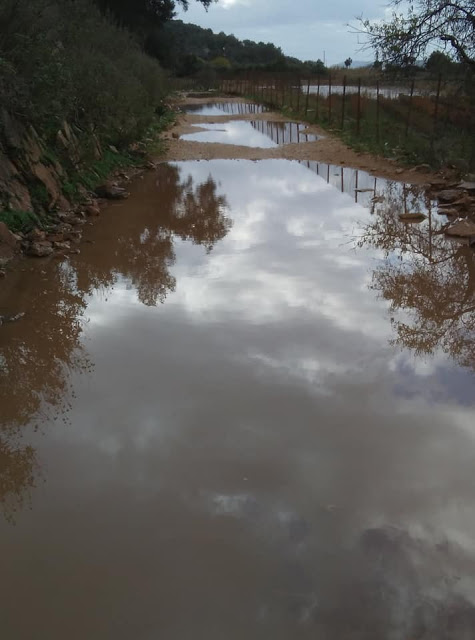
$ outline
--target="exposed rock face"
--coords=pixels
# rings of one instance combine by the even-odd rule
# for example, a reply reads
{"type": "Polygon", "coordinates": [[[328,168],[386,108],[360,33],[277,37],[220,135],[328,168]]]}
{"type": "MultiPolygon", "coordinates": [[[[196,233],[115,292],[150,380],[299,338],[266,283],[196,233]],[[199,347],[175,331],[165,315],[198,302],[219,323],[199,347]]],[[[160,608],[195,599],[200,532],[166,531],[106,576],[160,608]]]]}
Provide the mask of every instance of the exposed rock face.
{"type": "MultiPolygon", "coordinates": [[[[35,208],[56,209],[66,209],[70,206],[62,191],[62,185],[66,176],[66,172],[62,165],[51,154],[46,152],[44,143],[34,129],[21,123],[4,110],[0,109],[0,206],[23,211],[31,211],[35,208]],[[38,191],[41,195],[41,201],[38,203],[38,191]]],[[[63,122],[56,136],[56,149],[60,157],[70,166],[77,167],[85,158],[86,153],[73,129],[67,122],[63,122]]],[[[87,137],[87,153],[98,159],[102,157],[101,145],[92,130],[87,137]]]]}
{"type": "Polygon", "coordinates": [[[13,209],[27,211],[32,211],[33,207],[28,189],[15,165],[10,160],[0,142],[0,203],[2,200],[6,203],[13,209]]]}
{"type": "Polygon", "coordinates": [[[9,262],[14,256],[18,249],[19,243],[18,239],[8,228],[3,222],[0,222],[0,268],[9,262]]]}

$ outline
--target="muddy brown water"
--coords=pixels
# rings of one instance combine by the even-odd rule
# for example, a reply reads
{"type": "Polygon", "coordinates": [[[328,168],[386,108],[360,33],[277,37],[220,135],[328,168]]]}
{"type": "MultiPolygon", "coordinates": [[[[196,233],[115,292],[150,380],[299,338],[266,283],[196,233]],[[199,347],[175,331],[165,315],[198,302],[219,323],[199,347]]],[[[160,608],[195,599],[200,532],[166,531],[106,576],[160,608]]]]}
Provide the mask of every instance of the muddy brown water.
{"type": "Polygon", "coordinates": [[[185,105],[184,109],[186,113],[191,113],[195,115],[210,116],[237,115],[246,115],[256,113],[263,113],[268,111],[268,108],[263,105],[260,105],[256,103],[236,102],[226,102],[201,104],[185,105]]]}
{"type": "Polygon", "coordinates": [[[1,283],[0,312],[25,313],[23,319],[0,326],[0,545],[0,633],[7,640],[105,640],[291,638],[350,640],[471,639],[475,625],[474,347],[473,295],[475,279],[473,251],[438,234],[443,221],[420,190],[338,167],[281,160],[165,163],[132,184],[130,200],[109,205],[94,226],[86,225],[81,254],[67,259],[31,260],[1,283]],[[396,213],[417,210],[428,216],[421,225],[403,225],[396,213]]]}

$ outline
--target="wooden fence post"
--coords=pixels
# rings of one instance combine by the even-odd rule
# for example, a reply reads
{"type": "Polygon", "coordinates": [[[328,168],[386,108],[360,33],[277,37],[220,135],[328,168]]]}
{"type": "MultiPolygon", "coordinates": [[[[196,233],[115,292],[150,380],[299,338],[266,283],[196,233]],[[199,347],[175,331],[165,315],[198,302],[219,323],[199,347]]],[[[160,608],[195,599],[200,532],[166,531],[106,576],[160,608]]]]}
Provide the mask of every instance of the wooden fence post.
{"type": "Polygon", "coordinates": [[[309,75],[307,86],[306,98],[305,107],[305,116],[307,116],[309,103],[310,84],[310,77],[309,75]]]}
{"type": "Polygon", "coordinates": [[[298,114],[300,111],[300,107],[301,87],[301,81],[300,77],[297,77],[297,106],[296,106],[298,114]]]}
{"type": "Polygon", "coordinates": [[[331,126],[332,114],[332,100],[331,102],[332,94],[331,92],[332,88],[332,81],[331,72],[329,75],[329,82],[328,89],[329,87],[328,102],[328,112],[329,110],[328,119],[329,123],[331,126]]]}
{"type": "Polygon", "coordinates": [[[320,88],[320,75],[318,75],[317,80],[317,85],[316,104],[315,117],[315,121],[318,121],[319,117],[319,108],[320,88]]]}
{"type": "Polygon", "coordinates": [[[435,137],[437,133],[438,118],[439,108],[440,93],[441,89],[442,74],[439,72],[438,80],[436,97],[435,102],[434,114],[433,123],[433,129],[431,139],[431,150],[433,151],[435,137]]]}
{"type": "Polygon", "coordinates": [[[342,102],[341,123],[341,130],[344,130],[345,109],[346,86],[347,80],[346,75],[345,75],[343,79],[343,85],[342,102]]]}
{"type": "Polygon", "coordinates": [[[409,105],[407,114],[405,132],[405,138],[409,137],[408,136],[408,132],[409,128],[412,109],[413,98],[415,81],[416,80],[412,79],[410,93],[409,101],[409,105]]]}
{"type": "Polygon", "coordinates": [[[379,79],[377,82],[376,89],[377,93],[376,100],[376,139],[378,144],[379,144],[380,138],[380,94],[379,79]]]}
{"type": "Polygon", "coordinates": [[[358,87],[357,108],[357,126],[356,130],[357,136],[360,136],[361,126],[361,78],[359,78],[358,81],[358,87]]]}

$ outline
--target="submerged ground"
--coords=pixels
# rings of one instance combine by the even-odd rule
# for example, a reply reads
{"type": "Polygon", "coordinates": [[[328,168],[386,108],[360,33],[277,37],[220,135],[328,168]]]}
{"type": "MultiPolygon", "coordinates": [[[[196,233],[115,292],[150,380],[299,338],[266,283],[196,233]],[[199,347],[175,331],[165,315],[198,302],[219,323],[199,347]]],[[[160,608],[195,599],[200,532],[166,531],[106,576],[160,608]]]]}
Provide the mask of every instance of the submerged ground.
{"type": "MultiPolygon", "coordinates": [[[[475,531],[473,348],[471,325],[472,249],[439,236],[440,217],[422,190],[314,158],[171,160],[200,144],[199,153],[225,155],[228,150],[179,139],[170,144],[169,161],[130,185],[131,199],[107,206],[98,222],[88,228],[80,256],[28,263],[5,281],[0,308],[26,314],[20,321],[0,326],[0,461],[2,465],[0,540],[2,551],[0,632],[6,638],[149,640],[155,638],[388,640],[469,638],[475,626],[473,538],[475,531]],[[402,224],[397,214],[411,211],[427,216],[419,226],[402,224]],[[454,286],[442,296],[436,282],[451,277],[454,286]]],[[[271,127],[250,127],[276,143],[265,152],[286,154],[271,127]]],[[[319,143],[300,141],[290,147],[290,158],[319,143]]],[[[252,139],[239,130],[239,150],[252,139]]],[[[246,153],[265,153],[258,146],[246,153]]]]}

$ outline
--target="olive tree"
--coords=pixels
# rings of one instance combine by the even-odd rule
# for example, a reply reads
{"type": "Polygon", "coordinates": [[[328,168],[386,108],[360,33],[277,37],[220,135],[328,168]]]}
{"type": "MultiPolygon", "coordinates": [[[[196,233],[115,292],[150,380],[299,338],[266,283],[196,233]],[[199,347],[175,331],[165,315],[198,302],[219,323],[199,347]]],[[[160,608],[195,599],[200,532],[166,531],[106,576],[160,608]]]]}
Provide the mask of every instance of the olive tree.
{"type": "Polygon", "coordinates": [[[413,64],[435,49],[443,49],[468,68],[475,72],[475,0],[408,0],[392,0],[393,13],[390,21],[380,22],[361,19],[359,31],[363,31],[367,38],[368,43],[375,51],[378,59],[387,63],[401,65],[413,64]]]}

